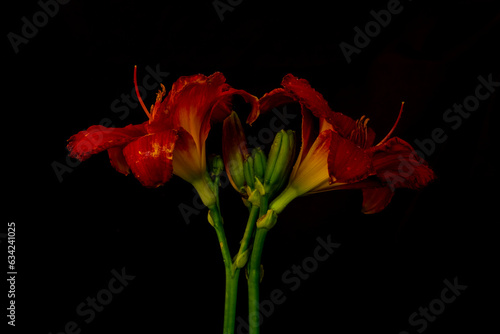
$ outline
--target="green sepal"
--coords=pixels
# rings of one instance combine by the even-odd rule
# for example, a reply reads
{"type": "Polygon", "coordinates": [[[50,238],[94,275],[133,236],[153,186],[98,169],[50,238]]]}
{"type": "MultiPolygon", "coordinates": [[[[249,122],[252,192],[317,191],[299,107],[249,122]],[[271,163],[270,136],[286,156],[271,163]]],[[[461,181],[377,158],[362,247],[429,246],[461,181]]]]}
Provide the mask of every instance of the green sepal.
{"type": "Polygon", "coordinates": [[[260,207],[261,198],[261,195],[259,191],[260,190],[254,189],[249,194],[248,201],[254,206],[260,207]]]}
{"type": "Polygon", "coordinates": [[[259,191],[260,195],[263,196],[266,194],[265,188],[263,184],[261,182],[257,177],[255,177],[255,181],[254,186],[255,184],[255,189],[259,191]]]}
{"type": "Polygon", "coordinates": [[[234,263],[235,264],[237,268],[241,268],[245,267],[245,266],[248,261],[249,256],[250,254],[249,249],[248,249],[243,252],[238,254],[234,263]]]}
{"type": "Polygon", "coordinates": [[[277,216],[276,212],[272,210],[268,210],[266,214],[258,219],[256,224],[257,228],[261,228],[269,230],[274,227],[277,221],[277,216]]]}

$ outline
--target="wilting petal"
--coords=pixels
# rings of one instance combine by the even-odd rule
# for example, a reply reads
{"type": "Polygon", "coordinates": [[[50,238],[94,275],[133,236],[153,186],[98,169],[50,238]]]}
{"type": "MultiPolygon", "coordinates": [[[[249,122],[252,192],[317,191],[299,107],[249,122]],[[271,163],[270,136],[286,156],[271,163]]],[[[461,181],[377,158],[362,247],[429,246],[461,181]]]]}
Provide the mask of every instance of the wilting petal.
{"type": "Polygon", "coordinates": [[[332,182],[345,183],[353,183],[365,179],[373,173],[370,156],[362,149],[349,140],[343,138],[336,133],[332,133],[332,138],[330,145],[328,159],[328,169],[332,182]]]}
{"type": "Polygon", "coordinates": [[[394,191],[389,187],[381,187],[377,188],[368,188],[362,189],[363,193],[363,199],[362,212],[365,214],[372,214],[377,213],[384,209],[390,202],[394,193],[394,191]]]}
{"type": "Polygon", "coordinates": [[[410,144],[395,136],[379,146],[372,147],[369,151],[373,154],[373,166],[377,175],[381,180],[389,185],[392,189],[401,187],[414,189],[423,187],[435,178],[435,174],[427,165],[426,161],[418,156],[410,144]]]}
{"type": "Polygon", "coordinates": [[[67,148],[71,157],[84,161],[92,155],[114,147],[123,146],[139,137],[143,136],[147,133],[145,127],[145,123],[137,125],[129,125],[123,128],[109,128],[99,125],[95,125],[90,127],[86,130],[73,135],[68,141],[67,148]]]}
{"type": "Polygon", "coordinates": [[[135,177],[146,187],[157,187],[164,184],[171,178],[173,171],[173,153],[176,141],[178,137],[176,130],[169,130],[155,134],[144,136],[128,144],[122,151],[127,163],[135,177]]]}

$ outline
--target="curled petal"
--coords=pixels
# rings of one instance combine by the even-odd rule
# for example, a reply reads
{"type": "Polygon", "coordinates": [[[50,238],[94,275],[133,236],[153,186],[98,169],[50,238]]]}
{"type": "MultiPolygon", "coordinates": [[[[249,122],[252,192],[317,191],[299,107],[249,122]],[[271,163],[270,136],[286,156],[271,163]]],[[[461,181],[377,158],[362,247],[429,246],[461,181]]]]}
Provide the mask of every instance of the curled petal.
{"type": "Polygon", "coordinates": [[[329,150],[328,161],[328,170],[332,182],[345,183],[350,183],[362,180],[373,174],[370,156],[362,149],[349,140],[343,138],[337,133],[333,132],[329,150]]]}
{"type": "Polygon", "coordinates": [[[294,102],[295,98],[288,92],[282,88],[277,88],[266,94],[259,99],[259,108],[251,113],[250,114],[247,119],[247,123],[251,125],[253,124],[260,114],[262,112],[266,112],[282,105],[294,102]]]}
{"type": "Polygon", "coordinates": [[[321,94],[311,87],[308,81],[304,79],[300,79],[288,73],[282,80],[282,85],[289,94],[294,97],[295,101],[299,102],[304,107],[312,112],[315,117],[322,118],[329,118],[333,112],[324,98],[321,94]]]}
{"type": "Polygon", "coordinates": [[[211,115],[211,123],[216,123],[221,122],[232,113],[232,100],[234,95],[240,95],[245,101],[251,105],[251,111],[249,117],[259,112],[259,102],[257,97],[246,92],[247,91],[232,88],[227,85],[226,90],[222,93],[217,101],[214,106],[211,115]]]}
{"type": "MultiPolygon", "coordinates": [[[[326,120],[337,133],[344,138],[351,140],[359,146],[366,149],[372,145],[375,137],[373,130],[367,127],[367,119],[363,117],[357,121],[341,113],[332,110],[323,96],[312,87],[307,80],[298,78],[288,73],[282,80],[283,89],[279,88],[272,91],[264,95],[259,101],[261,111],[266,111],[277,106],[295,101],[301,105],[302,113],[309,112],[316,117],[322,119],[326,120]]],[[[252,115],[250,124],[256,119],[258,115],[252,115]]]]}
{"type": "Polygon", "coordinates": [[[123,154],[127,163],[135,177],[146,187],[157,187],[167,182],[171,177],[173,173],[173,153],[176,141],[178,136],[176,130],[169,130],[155,134],[144,136],[128,144],[123,150],[123,154]]]}
{"type": "Polygon", "coordinates": [[[129,125],[123,128],[109,128],[99,125],[95,125],[70,137],[67,147],[70,157],[78,159],[82,161],[88,159],[91,155],[99,153],[110,148],[123,146],[128,143],[146,134],[145,123],[137,125],[129,125]]]}
{"type": "Polygon", "coordinates": [[[381,180],[389,185],[392,189],[401,187],[415,189],[425,186],[435,178],[434,172],[428,167],[427,163],[424,159],[420,158],[411,145],[398,137],[393,137],[381,145],[373,147],[369,150],[373,156],[373,166],[377,175],[381,180]]]}
{"type": "Polygon", "coordinates": [[[304,79],[300,79],[290,74],[288,74],[283,78],[282,85],[288,93],[294,97],[296,101],[300,103],[303,109],[309,110],[313,115],[321,119],[322,118],[332,125],[334,130],[344,138],[349,139],[353,137],[353,132],[362,130],[367,132],[366,136],[367,138],[362,147],[369,147],[373,141],[375,135],[371,129],[366,129],[366,123],[360,123],[341,113],[332,111],[327,102],[321,94],[311,87],[308,81],[304,79]]]}

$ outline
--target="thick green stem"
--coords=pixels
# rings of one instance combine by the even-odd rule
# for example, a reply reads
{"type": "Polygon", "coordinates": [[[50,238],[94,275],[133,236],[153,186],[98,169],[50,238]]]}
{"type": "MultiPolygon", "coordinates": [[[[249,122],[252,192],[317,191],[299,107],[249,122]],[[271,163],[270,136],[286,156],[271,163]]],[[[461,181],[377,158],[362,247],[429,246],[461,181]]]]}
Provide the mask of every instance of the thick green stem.
{"type": "Polygon", "coordinates": [[[237,297],[237,291],[240,268],[236,268],[234,272],[226,270],[226,287],[225,298],[224,327],[223,334],[233,334],[235,326],[236,307],[237,297]]]}
{"type": "Polygon", "coordinates": [[[248,269],[249,273],[248,282],[249,304],[249,334],[258,334],[260,331],[260,322],[259,299],[259,287],[261,275],[261,259],[265,238],[268,230],[263,228],[258,228],[255,237],[252,252],[248,269]]]}
{"type": "Polygon", "coordinates": [[[225,299],[224,320],[224,325],[223,334],[234,334],[235,313],[237,294],[237,285],[239,274],[239,269],[236,273],[232,268],[232,261],[228,245],[222,223],[222,219],[217,203],[209,207],[209,213],[211,217],[219,242],[225,267],[226,279],[225,299]]]}
{"type": "Polygon", "coordinates": [[[261,217],[267,213],[269,204],[269,198],[268,194],[266,194],[261,196],[260,209],[260,215],[261,217]]]}

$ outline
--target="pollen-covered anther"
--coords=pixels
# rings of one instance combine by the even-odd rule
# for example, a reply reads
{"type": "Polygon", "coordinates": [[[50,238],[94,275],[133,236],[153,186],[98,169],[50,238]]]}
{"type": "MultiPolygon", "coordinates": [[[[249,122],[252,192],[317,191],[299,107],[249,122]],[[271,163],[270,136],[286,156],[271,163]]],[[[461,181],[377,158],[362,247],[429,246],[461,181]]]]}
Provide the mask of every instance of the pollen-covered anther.
{"type": "Polygon", "coordinates": [[[166,94],[166,89],[164,85],[160,83],[161,87],[161,88],[157,93],[156,100],[155,104],[152,105],[150,109],[150,122],[153,120],[158,110],[163,99],[166,94]]]}

